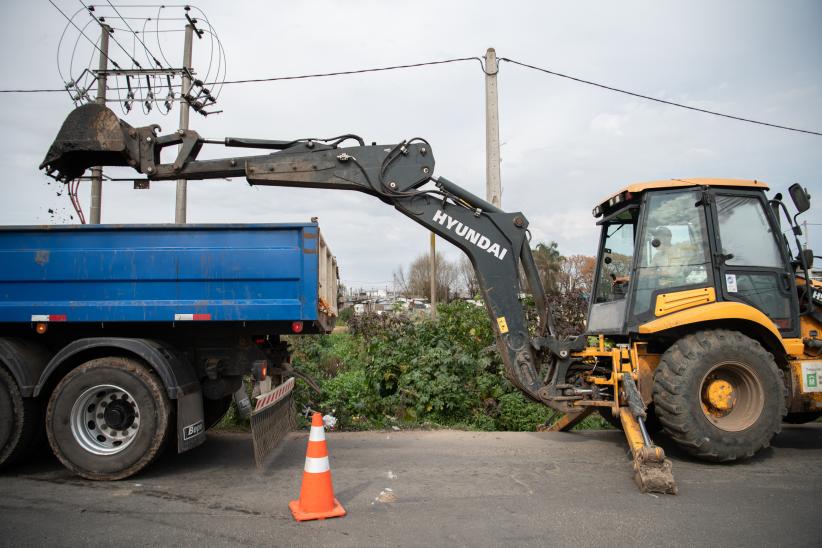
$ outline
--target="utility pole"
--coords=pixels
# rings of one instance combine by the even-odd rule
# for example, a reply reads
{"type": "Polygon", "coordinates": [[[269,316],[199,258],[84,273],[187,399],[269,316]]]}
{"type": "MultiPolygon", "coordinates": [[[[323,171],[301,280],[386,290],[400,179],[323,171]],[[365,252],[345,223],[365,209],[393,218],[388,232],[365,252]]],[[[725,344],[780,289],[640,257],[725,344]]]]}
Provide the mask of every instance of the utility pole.
{"type": "MultiPolygon", "coordinates": [[[[180,115],[180,129],[185,130],[189,129],[189,105],[186,98],[189,95],[191,87],[192,53],[192,45],[194,29],[194,25],[190,23],[185,28],[183,66],[181,92],[180,115]]],[[[187,179],[178,179],[176,190],[175,219],[175,224],[185,224],[187,213],[187,179]]]]}
{"type": "Polygon", "coordinates": [[[488,48],[485,58],[486,110],[486,200],[496,206],[501,208],[500,148],[497,81],[498,65],[494,48],[488,48]]]}
{"type": "MultiPolygon", "coordinates": [[[[106,100],[107,72],[108,68],[109,35],[112,28],[105,24],[101,24],[101,29],[100,52],[97,79],[97,90],[96,103],[105,106],[106,100]]],[[[103,170],[101,166],[91,168],[91,195],[90,216],[89,220],[91,224],[100,224],[101,220],[101,212],[102,180],[103,170]]]]}
{"type": "Polygon", "coordinates": [[[436,309],[437,303],[437,294],[436,296],[437,284],[436,245],[436,237],[433,231],[430,235],[430,287],[431,297],[430,301],[431,307],[431,315],[432,319],[436,318],[437,313],[436,309]]]}

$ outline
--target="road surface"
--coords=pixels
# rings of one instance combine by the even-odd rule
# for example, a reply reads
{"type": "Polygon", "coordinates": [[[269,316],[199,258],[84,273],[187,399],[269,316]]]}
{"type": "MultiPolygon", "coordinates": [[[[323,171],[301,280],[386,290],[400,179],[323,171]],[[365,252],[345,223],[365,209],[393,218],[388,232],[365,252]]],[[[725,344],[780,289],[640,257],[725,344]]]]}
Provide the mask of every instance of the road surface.
{"type": "Polygon", "coordinates": [[[772,446],[749,461],[729,466],[695,462],[660,439],[672,459],[680,493],[676,496],[640,494],[633,483],[626,446],[619,431],[569,433],[492,433],[441,431],[329,433],[330,460],[336,494],[349,513],[345,518],[298,524],[291,519],[287,504],[298,495],[308,433],[291,433],[269,466],[259,472],[254,466],[249,434],[211,433],[206,444],[184,455],[166,455],[141,475],[121,482],[90,482],[72,476],[49,456],[0,473],[0,545],[17,547],[115,545],[144,546],[536,546],[556,545],[651,546],[821,546],[822,534],[822,423],[785,427],[772,446]],[[386,487],[397,497],[392,503],[378,500],[386,487]]]}

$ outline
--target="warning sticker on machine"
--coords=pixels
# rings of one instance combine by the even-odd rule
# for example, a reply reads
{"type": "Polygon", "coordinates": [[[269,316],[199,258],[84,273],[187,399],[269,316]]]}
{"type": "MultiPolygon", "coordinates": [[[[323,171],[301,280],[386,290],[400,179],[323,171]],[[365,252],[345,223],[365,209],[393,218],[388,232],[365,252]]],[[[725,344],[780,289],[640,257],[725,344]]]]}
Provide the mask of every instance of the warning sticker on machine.
{"type": "Polygon", "coordinates": [[[738,290],[737,283],[737,279],[735,274],[725,274],[726,285],[728,293],[736,293],[738,290]]]}
{"type": "Polygon", "coordinates": [[[802,383],[802,391],[806,393],[815,392],[822,392],[822,361],[811,362],[803,363],[801,367],[802,383]]]}

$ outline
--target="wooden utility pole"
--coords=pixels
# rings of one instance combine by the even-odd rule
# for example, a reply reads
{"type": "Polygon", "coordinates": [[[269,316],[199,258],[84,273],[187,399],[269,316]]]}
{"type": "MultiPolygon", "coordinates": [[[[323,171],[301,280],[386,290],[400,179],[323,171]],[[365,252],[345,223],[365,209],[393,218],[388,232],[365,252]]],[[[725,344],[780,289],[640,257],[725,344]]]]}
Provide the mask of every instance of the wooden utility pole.
{"type": "MultiPolygon", "coordinates": [[[[180,129],[185,130],[189,129],[189,105],[186,98],[190,94],[191,84],[192,56],[192,45],[194,28],[192,24],[187,24],[185,28],[184,47],[180,110],[180,129]]],[[[187,215],[187,179],[177,179],[175,213],[175,224],[185,224],[187,215]]]]}
{"type": "MultiPolygon", "coordinates": [[[[109,36],[112,28],[105,24],[101,24],[101,29],[100,52],[97,77],[97,90],[96,103],[105,106],[107,81],[109,36]]],[[[100,224],[101,220],[101,210],[102,182],[103,170],[101,166],[97,166],[91,168],[91,197],[89,222],[92,224],[100,224]]]]}
{"type": "Polygon", "coordinates": [[[500,148],[497,81],[498,65],[495,50],[489,47],[485,55],[486,87],[486,200],[496,206],[501,208],[500,148]]]}
{"type": "Polygon", "coordinates": [[[437,303],[437,275],[436,252],[436,237],[433,231],[430,235],[430,286],[431,296],[430,300],[431,310],[431,318],[436,318],[437,313],[436,309],[437,303]]]}

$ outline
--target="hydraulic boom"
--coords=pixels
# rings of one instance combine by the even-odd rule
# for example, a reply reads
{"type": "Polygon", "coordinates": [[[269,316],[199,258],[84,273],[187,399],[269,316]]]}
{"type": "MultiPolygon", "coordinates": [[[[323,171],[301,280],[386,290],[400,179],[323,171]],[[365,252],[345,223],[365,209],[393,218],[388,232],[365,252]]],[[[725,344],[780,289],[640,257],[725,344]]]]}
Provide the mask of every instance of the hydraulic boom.
{"type": "MultiPolygon", "coordinates": [[[[594,409],[577,405],[583,399],[567,381],[570,369],[586,345],[585,336],[560,339],[554,331],[549,307],[528,242],[528,221],[521,212],[507,213],[446,179],[433,176],[435,162],[431,147],[424,139],[415,138],[390,145],[365,145],[363,139],[351,134],[329,139],[302,139],[287,141],[229,138],[219,141],[203,139],[193,130],[181,130],[169,135],[158,135],[159,126],[131,127],[103,105],[87,104],[71,112],[41,166],[53,177],[64,182],[77,178],[91,165],[130,166],[152,180],[211,179],[244,176],[251,185],[282,186],[353,190],[372,195],[461,249],[473,264],[507,375],[527,396],[566,414],[562,428],[569,427],[594,409]],[[275,151],[264,155],[231,157],[214,160],[196,159],[204,144],[221,144],[227,147],[266,149],[275,151]],[[529,326],[520,297],[520,266],[537,307],[536,325],[529,326]],[[181,145],[174,163],[160,163],[160,153],[164,147],[181,145]],[[340,146],[347,141],[356,141],[356,146],[340,146]]],[[[643,428],[641,415],[628,413],[626,404],[621,419],[638,432],[643,428]]],[[[612,399],[616,400],[621,378],[617,369],[611,373],[612,399]]],[[[653,447],[649,439],[639,440],[636,447],[653,447]]],[[[655,490],[674,490],[672,477],[666,487],[655,490]]]]}

